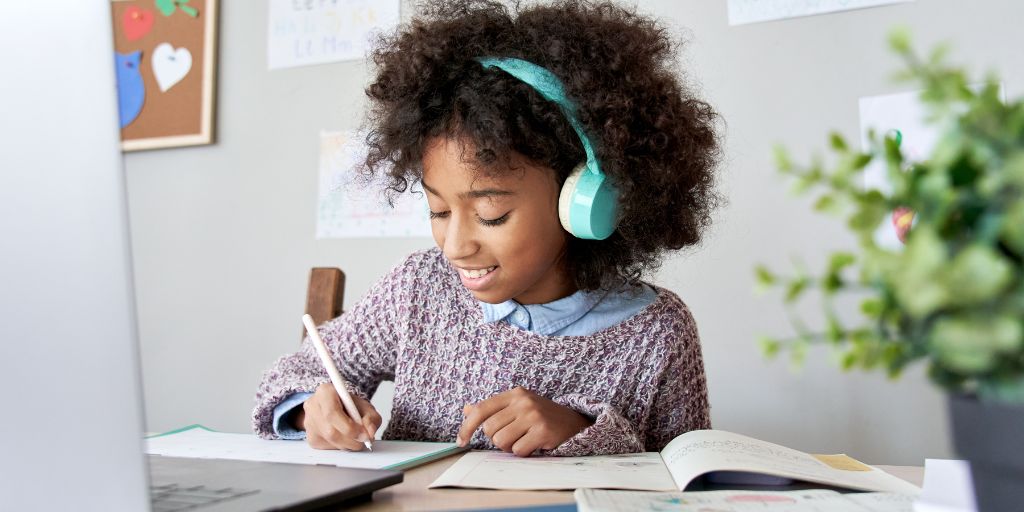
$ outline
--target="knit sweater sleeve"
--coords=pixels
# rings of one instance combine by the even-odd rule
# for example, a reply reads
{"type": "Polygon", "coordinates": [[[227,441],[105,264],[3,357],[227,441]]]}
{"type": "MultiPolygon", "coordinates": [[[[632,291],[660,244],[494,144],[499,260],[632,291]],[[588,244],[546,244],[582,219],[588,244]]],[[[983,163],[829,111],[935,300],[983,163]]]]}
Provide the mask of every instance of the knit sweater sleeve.
{"type": "MultiPolygon", "coordinates": [[[[399,343],[408,328],[408,319],[401,305],[410,303],[412,291],[411,281],[418,255],[413,255],[373,285],[366,295],[350,310],[318,327],[319,333],[352,394],[368,400],[383,380],[393,380],[399,343]]],[[[256,403],[252,417],[253,431],[262,438],[274,440],[273,417],[274,407],[296,392],[312,392],[322,383],[329,382],[329,377],[307,335],[298,351],[279,358],[263,375],[256,394],[256,403]]]]}
{"type": "Polygon", "coordinates": [[[642,427],[631,421],[612,405],[584,395],[572,394],[554,398],[554,401],[592,419],[594,423],[553,450],[545,451],[544,455],[561,456],[574,456],[659,451],[676,436],[691,430],[711,428],[705,377],[699,339],[695,321],[687,308],[683,305],[679,321],[672,331],[680,333],[660,374],[656,380],[653,405],[642,427]]]}
{"type": "Polygon", "coordinates": [[[543,455],[558,456],[578,456],[641,452],[643,448],[642,438],[633,424],[612,405],[582,394],[570,394],[554,398],[553,401],[571,409],[591,419],[594,423],[554,449],[542,452],[543,455]]]}
{"type": "Polygon", "coordinates": [[[710,411],[707,388],[699,336],[696,323],[689,310],[684,305],[679,325],[675,327],[680,334],[672,357],[660,377],[657,386],[658,391],[648,417],[644,443],[646,451],[660,451],[674,438],[688,431],[711,428],[710,411]]]}

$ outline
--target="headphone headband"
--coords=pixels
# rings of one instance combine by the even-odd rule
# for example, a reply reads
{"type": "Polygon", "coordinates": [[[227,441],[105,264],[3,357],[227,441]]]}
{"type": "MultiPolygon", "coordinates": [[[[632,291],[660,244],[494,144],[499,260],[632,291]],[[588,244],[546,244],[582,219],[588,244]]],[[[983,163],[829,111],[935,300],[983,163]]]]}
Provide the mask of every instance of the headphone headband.
{"type": "Polygon", "coordinates": [[[547,69],[522,59],[512,58],[481,57],[476,59],[486,68],[495,67],[500,69],[531,86],[545,98],[556,103],[560,108],[577,134],[583,146],[586,156],[586,168],[597,175],[603,175],[592,144],[576,116],[577,108],[574,102],[568,98],[561,80],[547,69]]]}

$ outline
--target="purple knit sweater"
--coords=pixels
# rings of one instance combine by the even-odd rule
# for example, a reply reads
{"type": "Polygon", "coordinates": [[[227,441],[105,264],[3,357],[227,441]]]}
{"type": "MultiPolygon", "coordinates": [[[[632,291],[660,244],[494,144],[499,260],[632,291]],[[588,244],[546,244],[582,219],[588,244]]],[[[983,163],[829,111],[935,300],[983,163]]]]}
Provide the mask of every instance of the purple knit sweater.
{"type": "MultiPolygon", "coordinates": [[[[503,322],[483,323],[481,308],[439,249],[416,252],[376,283],[353,309],[319,327],[319,331],[353,393],[367,399],[384,379],[395,381],[392,415],[383,439],[454,442],[463,418],[462,407],[519,386],[551,399],[592,419],[595,423],[547,454],[574,456],[660,450],[673,438],[689,430],[710,428],[709,408],[697,327],[687,307],[674,293],[658,287],[655,301],[622,323],[587,336],[546,336],[524,331],[503,322]]],[[[313,390],[329,379],[307,336],[298,352],[280,358],[263,376],[257,392],[252,427],[261,438],[275,438],[272,425],[274,407],[293,393],[313,390]]],[[[495,449],[480,429],[470,441],[473,449],[495,449]]]]}

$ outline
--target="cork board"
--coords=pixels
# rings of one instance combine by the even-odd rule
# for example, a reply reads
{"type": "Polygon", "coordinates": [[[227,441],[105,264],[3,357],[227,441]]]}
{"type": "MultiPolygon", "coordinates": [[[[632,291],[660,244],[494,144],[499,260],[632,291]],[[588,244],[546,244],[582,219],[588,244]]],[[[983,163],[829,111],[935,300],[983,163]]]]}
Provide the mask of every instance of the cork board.
{"type": "Polygon", "coordinates": [[[112,0],[111,7],[113,26],[122,150],[129,151],[209,144],[213,142],[216,53],[217,0],[112,0]]]}

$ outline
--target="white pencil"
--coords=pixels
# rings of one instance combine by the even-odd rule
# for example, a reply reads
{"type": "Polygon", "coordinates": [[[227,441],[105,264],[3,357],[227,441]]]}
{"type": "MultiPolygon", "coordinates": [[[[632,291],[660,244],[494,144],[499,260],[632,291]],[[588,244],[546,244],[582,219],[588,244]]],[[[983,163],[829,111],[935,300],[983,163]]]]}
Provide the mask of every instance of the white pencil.
{"type": "MultiPolygon", "coordinates": [[[[305,313],[302,318],[303,323],[320,358],[329,375],[331,381],[344,406],[345,410],[356,423],[362,426],[362,420],[357,408],[348,390],[323,341],[319,335],[318,331],[311,316],[305,313]]],[[[372,451],[372,445],[370,439],[363,442],[368,450],[372,451]]]]}

